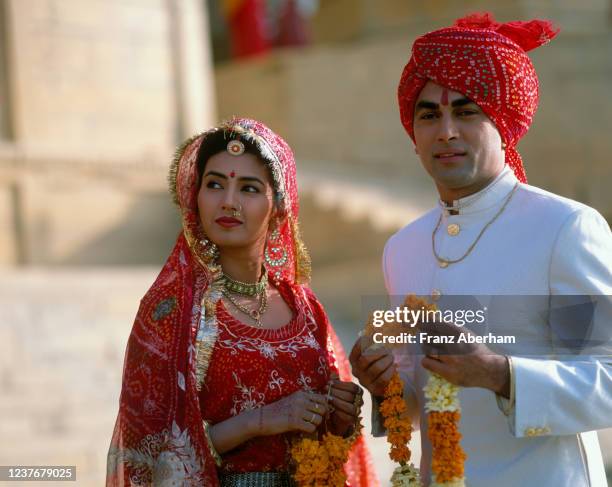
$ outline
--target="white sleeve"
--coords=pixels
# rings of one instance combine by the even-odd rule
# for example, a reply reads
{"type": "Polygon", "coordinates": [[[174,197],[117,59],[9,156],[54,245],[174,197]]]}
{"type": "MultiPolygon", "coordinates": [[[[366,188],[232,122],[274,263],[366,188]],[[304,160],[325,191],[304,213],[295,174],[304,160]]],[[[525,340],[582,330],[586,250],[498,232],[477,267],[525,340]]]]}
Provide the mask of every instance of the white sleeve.
{"type": "Polygon", "coordinates": [[[567,435],[605,428],[612,426],[612,310],[611,302],[612,288],[612,236],[608,224],[599,213],[589,208],[583,208],[570,215],[560,230],[552,252],[549,273],[549,281],[551,300],[549,323],[553,326],[555,300],[565,300],[564,296],[587,296],[595,303],[582,336],[585,353],[561,354],[560,360],[518,357],[512,357],[515,386],[515,404],[509,415],[510,427],[515,437],[551,435],[567,435]]]}

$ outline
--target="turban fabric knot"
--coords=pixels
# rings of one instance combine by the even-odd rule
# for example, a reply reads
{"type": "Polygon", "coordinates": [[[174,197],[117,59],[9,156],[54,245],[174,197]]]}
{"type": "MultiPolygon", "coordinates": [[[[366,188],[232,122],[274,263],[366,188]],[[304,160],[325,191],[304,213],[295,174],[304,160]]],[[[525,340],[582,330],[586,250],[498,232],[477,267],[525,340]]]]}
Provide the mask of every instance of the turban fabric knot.
{"type": "Polygon", "coordinates": [[[471,15],[457,20],[453,26],[434,31],[417,38],[413,45],[411,58],[403,71],[398,89],[398,98],[402,124],[414,142],[413,120],[415,103],[424,85],[429,81],[461,93],[476,103],[495,124],[506,147],[506,161],[521,182],[527,182],[521,158],[515,146],[529,128],[538,105],[539,93],[538,79],[534,68],[526,52],[549,42],[558,32],[549,21],[538,20],[497,23],[489,13],[471,15]]]}

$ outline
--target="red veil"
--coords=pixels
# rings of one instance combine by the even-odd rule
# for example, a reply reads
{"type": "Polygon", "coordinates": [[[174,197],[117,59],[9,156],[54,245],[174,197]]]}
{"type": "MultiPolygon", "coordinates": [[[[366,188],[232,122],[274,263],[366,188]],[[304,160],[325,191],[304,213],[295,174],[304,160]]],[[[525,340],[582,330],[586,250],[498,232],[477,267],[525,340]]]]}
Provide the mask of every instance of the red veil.
{"type": "MultiPolygon", "coordinates": [[[[209,451],[202,421],[198,392],[206,379],[206,373],[217,335],[215,308],[220,295],[217,280],[220,270],[215,263],[211,248],[201,231],[197,209],[197,194],[199,190],[197,153],[208,136],[219,131],[240,136],[256,144],[272,173],[275,189],[287,218],[280,231],[282,244],[287,253],[287,259],[277,259],[275,268],[266,263],[268,273],[277,281],[287,281],[304,299],[296,305],[312,315],[311,306],[321,306],[303,284],[308,282],[310,269],[308,255],[299,235],[295,160],[291,150],[284,140],[261,123],[247,119],[235,119],[186,141],[178,150],[170,174],[171,191],[181,211],[183,230],[159,275],[142,300],[127,344],[119,411],[108,455],[106,486],[143,485],[162,485],[219,486],[216,464],[209,451]]],[[[345,468],[351,487],[378,486],[364,442],[361,438],[353,448],[345,468]]],[[[338,369],[342,380],[351,381],[350,368],[343,350],[329,322],[325,319],[328,352],[338,369]]]]}

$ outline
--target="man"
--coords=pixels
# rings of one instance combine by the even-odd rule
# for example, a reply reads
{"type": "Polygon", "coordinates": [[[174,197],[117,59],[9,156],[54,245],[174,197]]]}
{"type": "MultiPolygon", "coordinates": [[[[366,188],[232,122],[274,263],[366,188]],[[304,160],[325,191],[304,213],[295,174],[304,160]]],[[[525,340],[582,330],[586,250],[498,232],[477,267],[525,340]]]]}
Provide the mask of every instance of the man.
{"type": "MultiPolygon", "coordinates": [[[[520,348],[494,349],[480,344],[464,355],[441,355],[429,348],[425,357],[370,348],[360,339],[350,353],[354,376],[371,392],[376,407],[393,372],[398,368],[406,384],[404,396],[416,424],[420,425],[422,446],[421,475],[429,483],[431,458],[422,388],[430,370],[462,388],[460,393],[462,445],[468,456],[464,475],[468,486],[606,486],[605,473],[595,430],[612,426],[612,325],[609,302],[612,291],[612,238],[608,224],[594,209],[528,185],[516,144],[528,129],[538,104],[538,79],[526,52],[547,42],[557,34],[548,22],[538,21],[497,24],[488,13],[461,19],[452,27],[426,34],[415,41],[411,58],[402,75],[398,91],[402,123],[415,144],[415,150],[439,191],[440,205],[392,236],[384,249],[383,268],[388,294],[398,302],[408,294],[425,295],[439,303],[449,295],[544,297],[545,309],[516,309],[502,317],[512,323],[514,332],[532,337],[520,348]],[[555,309],[555,301],[571,294],[599,299],[578,342],[600,344],[598,357],[556,347],[564,314],[555,309]]],[[[380,419],[374,406],[374,431],[381,434],[380,419]]]]}

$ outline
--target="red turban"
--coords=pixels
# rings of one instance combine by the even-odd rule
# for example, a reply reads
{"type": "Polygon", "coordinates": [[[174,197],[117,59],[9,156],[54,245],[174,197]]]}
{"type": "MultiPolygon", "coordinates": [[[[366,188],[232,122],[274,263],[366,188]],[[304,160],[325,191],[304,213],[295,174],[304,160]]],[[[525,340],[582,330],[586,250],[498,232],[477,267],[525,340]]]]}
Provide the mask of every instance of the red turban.
{"type": "Polygon", "coordinates": [[[412,56],[403,71],[398,89],[398,98],[402,123],[414,142],[413,120],[415,103],[422,89],[428,80],[463,94],[479,105],[496,126],[506,147],[506,162],[513,170],[519,180],[526,183],[526,177],[521,158],[516,149],[516,145],[529,128],[538,105],[538,79],[534,68],[526,52],[550,41],[558,32],[549,21],[536,20],[521,22],[497,23],[489,13],[471,15],[457,20],[453,26],[434,31],[417,38],[412,47],[412,56]]]}

